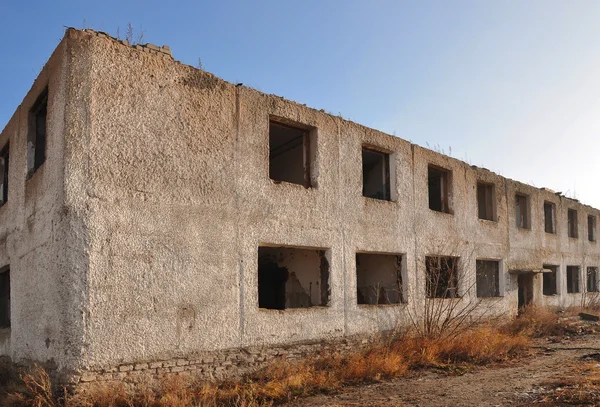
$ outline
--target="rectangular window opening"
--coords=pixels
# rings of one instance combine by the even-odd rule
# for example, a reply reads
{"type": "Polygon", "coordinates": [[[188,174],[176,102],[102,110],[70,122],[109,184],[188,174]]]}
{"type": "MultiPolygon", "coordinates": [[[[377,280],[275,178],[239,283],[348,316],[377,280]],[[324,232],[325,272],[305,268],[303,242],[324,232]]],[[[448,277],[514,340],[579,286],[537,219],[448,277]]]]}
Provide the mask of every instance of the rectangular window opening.
{"type": "Polygon", "coordinates": [[[0,190],[0,206],[4,205],[8,200],[8,189],[9,167],[9,143],[0,151],[0,183],[1,181],[0,190]]]}
{"type": "Polygon", "coordinates": [[[405,302],[403,288],[402,265],[402,255],[365,253],[356,253],[356,260],[357,284],[357,303],[373,305],[382,304],[399,304],[405,302]]]}
{"type": "Polygon", "coordinates": [[[458,257],[436,256],[426,257],[426,290],[428,298],[459,298],[458,286],[459,278],[458,261],[458,257]]]}
{"type": "Polygon", "coordinates": [[[5,267],[0,273],[0,328],[9,328],[11,324],[11,312],[10,289],[10,271],[8,267],[5,267]]]}
{"type": "Polygon", "coordinates": [[[587,267],[587,292],[597,292],[599,291],[598,282],[598,267],[587,267]]]}
{"type": "Polygon", "coordinates": [[[269,126],[269,176],[273,181],[280,182],[286,182],[303,185],[306,188],[311,187],[310,162],[310,132],[308,129],[285,124],[270,119],[269,126]]]}
{"type": "Polygon", "coordinates": [[[329,262],[326,257],[325,250],[318,249],[283,247],[274,247],[260,246],[258,250],[258,292],[259,308],[274,309],[282,310],[292,308],[307,308],[315,306],[328,306],[330,290],[329,285],[329,262]]]}
{"type": "Polygon", "coordinates": [[[557,274],[558,266],[552,265],[543,265],[543,268],[552,271],[543,273],[543,295],[549,296],[557,294],[557,274]]]}
{"type": "Polygon", "coordinates": [[[477,183],[477,192],[478,214],[479,219],[494,221],[496,221],[495,189],[495,186],[492,184],[481,183],[477,183]]]}
{"type": "Polygon", "coordinates": [[[578,236],[578,228],[577,211],[572,209],[568,209],[568,236],[573,238],[577,238],[578,236]]]}
{"type": "Polygon", "coordinates": [[[362,164],[363,186],[363,196],[376,199],[391,201],[390,186],[390,155],[386,153],[381,152],[363,147],[362,152],[362,164]]]}
{"type": "Polygon", "coordinates": [[[499,280],[500,262],[491,260],[476,260],[476,279],[477,297],[483,298],[484,297],[500,297],[499,280]]]}
{"type": "Polygon", "coordinates": [[[579,274],[580,268],[577,266],[567,266],[567,293],[580,293],[580,283],[579,274]]]}
{"type": "Polygon", "coordinates": [[[529,205],[529,198],[527,195],[517,194],[515,195],[516,213],[516,225],[518,228],[529,229],[530,227],[530,219],[529,212],[530,214],[529,205]]]}
{"type": "Polygon", "coordinates": [[[29,112],[28,126],[29,124],[27,150],[27,160],[28,176],[31,177],[45,161],[46,157],[47,127],[47,115],[48,93],[47,87],[38,98],[29,112]]]}
{"type": "Polygon", "coordinates": [[[596,241],[596,217],[591,215],[588,215],[588,240],[594,242],[596,241]]]}
{"type": "Polygon", "coordinates": [[[428,174],[429,208],[435,211],[447,213],[451,213],[451,207],[450,203],[451,193],[451,172],[441,168],[430,165],[428,168],[428,174]]]}
{"type": "Polygon", "coordinates": [[[546,233],[555,234],[556,232],[555,223],[556,225],[556,208],[555,204],[547,201],[544,201],[544,219],[545,231],[546,233]]]}

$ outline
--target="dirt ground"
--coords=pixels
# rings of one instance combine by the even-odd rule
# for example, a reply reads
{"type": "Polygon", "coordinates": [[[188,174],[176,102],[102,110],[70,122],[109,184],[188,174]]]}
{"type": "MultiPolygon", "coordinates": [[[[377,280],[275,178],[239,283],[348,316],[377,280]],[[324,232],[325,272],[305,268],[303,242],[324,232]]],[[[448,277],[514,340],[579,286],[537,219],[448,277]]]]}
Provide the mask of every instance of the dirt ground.
{"type": "Polygon", "coordinates": [[[545,339],[537,342],[534,355],[518,361],[486,367],[481,367],[461,375],[450,375],[442,373],[428,372],[417,374],[413,377],[361,386],[345,388],[342,392],[332,395],[319,395],[294,401],[287,406],[331,406],[418,406],[423,407],[436,406],[521,406],[534,405],[535,394],[541,390],[540,385],[546,380],[568,375],[575,364],[582,363],[585,356],[600,352],[600,334],[571,338],[566,338],[556,342],[545,339]]]}

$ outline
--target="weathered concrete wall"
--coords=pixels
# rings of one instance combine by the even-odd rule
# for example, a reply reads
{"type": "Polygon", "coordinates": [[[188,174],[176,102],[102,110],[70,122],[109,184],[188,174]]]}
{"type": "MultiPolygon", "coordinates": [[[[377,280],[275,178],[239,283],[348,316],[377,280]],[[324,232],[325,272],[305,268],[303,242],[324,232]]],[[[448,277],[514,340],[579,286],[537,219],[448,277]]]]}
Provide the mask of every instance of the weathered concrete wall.
{"type": "MultiPolygon", "coordinates": [[[[475,300],[475,267],[477,258],[500,261],[500,297],[483,299],[479,312],[508,315],[516,312],[518,297],[517,276],[508,271],[538,269],[544,264],[559,265],[558,295],[542,296],[542,275],[534,277],[534,302],[563,306],[580,302],[583,294],[566,294],[566,265],[584,268],[600,265],[598,244],[587,240],[587,214],[599,215],[597,210],[547,191],[528,186],[394,137],[289,101],[242,86],[237,87],[206,73],[173,61],[169,54],[149,47],[134,48],[93,33],[70,30],[48,65],[61,67],[51,70],[52,132],[45,173],[53,176],[28,194],[23,172],[26,129],[16,115],[1,135],[11,139],[11,187],[17,198],[0,209],[0,219],[9,209],[6,250],[0,253],[17,273],[36,272],[35,277],[15,277],[12,339],[20,342],[14,347],[0,340],[0,350],[16,359],[55,360],[60,367],[91,372],[87,378],[131,371],[158,361],[191,360],[196,353],[334,339],[391,329],[419,318],[425,303],[425,257],[430,256],[459,256],[461,275],[459,290],[461,307],[475,300]],[[323,251],[329,266],[329,296],[327,306],[269,311],[258,307],[258,246],[284,246],[323,251]],[[269,180],[269,116],[310,127],[311,187],[269,180]],[[402,254],[405,303],[382,306],[357,305],[356,252],[402,254]],[[390,153],[391,202],[362,197],[362,147],[390,153]],[[451,171],[451,213],[433,212],[428,204],[428,165],[451,171]],[[494,184],[497,221],[478,220],[477,181],[494,184]],[[515,192],[529,195],[531,229],[516,229],[515,192]],[[544,233],[543,200],[555,202],[557,234],[544,233]],[[567,209],[578,210],[579,239],[566,237],[567,209]],[[46,215],[30,221],[34,209],[46,215]],[[35,293],[35,301],[22,300],[35,293]]],[[[303,287],[316,279],[317,273],[299,282],[303,287]]]]}
{"type": "Polygon", "coordinates": [[[0,136],[0,146],[10,142],[9,191],[7,203],[0,208],[0,265],[10,265],[11,303],[11,327],[0,332],[0,355],[6,355],[16,362],[40,361],[59,369],[76,365],[81,356],[86,282],[74,265],[80,270],[85,269],[77,257],[78,247],[68,243],[80,241],[71,228],[73,216],[64,201],[64,164],[65,134],[72,131],[72,113],[67,107],[74,89],[86,82],[84,74],[72,72],[71,61],[80,57],[83,50],[72,49],[78,45],[83,49],[85,44],[77,44],[62,40],[19,107],[0,136]],[[27,178],[27,156],[28,114],[32,106],[46,86],[48,93],[46,161],[31,177],[27,178]]]}
{"type": "MultiPolygon", "coordinates": [[[[566,264],[599,251],[580,236],[577,242],[561,241],[547,250],[541,208],[544,199],[557,200],[557,227],[566,211],[563,201],[580,209],[580,222],[591,209],[552,194],[502,177],[388,135],[253,89],[231,85],[205,72],[86,33],[75,33],[92,53],[90,139],[72,154],[90,165],[74,162],[70,167],[88,170],[80,179],[67,179],[73,200],[79,202],[89,230],[90,319],[86,333],[88,354],[84,366],[97,369],[121,363],[180,357],[192,352],[326,339],[393,328],[418,315],[425,301],[425,257],[429,255],[459,255],[464,275],[460,290],[465,304],[474,298],[476,259],[493,259],[501,261],[501,299],[484,299],[483,306],[491,313],[515,312],[517,299],[516,279],[508,270],[541,268],[544,263],[566,264]],[[324,249],[331,268],[329,306],[281,311],[258,309],[257,252],[261,244],[324,249]],[[268,180],[268,125],[270,116],[311,126],[311,188],[268,180]],[[407,304],[383,307],[359,306],[357,302],[355,252],[403,253],[406,266],[407,304]],[[364,146],[391,153],[392,202],[362,197],[361,150],[364,146]],[[452,171],[452,214],[431,211],[428,206],[427,169],[430,164],[452,171]],[[477,180],[495,184],[497,221],[478,220],[476,189],[477,180]],[[532,230],[515,230],[514,193],[530,194],[532,230]]],[[[576,301],[577,295],[563,295],[560,304],[576,301]]],[[[534,282],[541,302],[541,275],[534,282]]]]}

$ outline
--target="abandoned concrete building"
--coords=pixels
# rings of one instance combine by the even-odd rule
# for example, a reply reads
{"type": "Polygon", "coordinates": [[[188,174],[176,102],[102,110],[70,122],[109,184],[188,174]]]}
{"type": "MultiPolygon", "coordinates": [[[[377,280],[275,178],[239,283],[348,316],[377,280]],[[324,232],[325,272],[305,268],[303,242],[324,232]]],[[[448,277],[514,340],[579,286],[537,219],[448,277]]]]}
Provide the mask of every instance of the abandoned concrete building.
{"type": "Polygon", "coordinates": [[[410,325],[427,301],[480,302],[489,314],[516,314],[518,308],[529,303],[562,306],[581,303],[589,292],[597,292],[600,251],[596,237],[598,210],[549,190],[520,183],[395,137],[285,99],[226,82],[213,75],[175,61],[168,47],[132,45],[96,31],[69,29],[1,134],[0,146],[0,353],[18,363],[33,361],[48,363],[71,380],[92,381],[144,373],[195,371],[210,374],[262,362],[283,346],[347,338],[410,325]]]}

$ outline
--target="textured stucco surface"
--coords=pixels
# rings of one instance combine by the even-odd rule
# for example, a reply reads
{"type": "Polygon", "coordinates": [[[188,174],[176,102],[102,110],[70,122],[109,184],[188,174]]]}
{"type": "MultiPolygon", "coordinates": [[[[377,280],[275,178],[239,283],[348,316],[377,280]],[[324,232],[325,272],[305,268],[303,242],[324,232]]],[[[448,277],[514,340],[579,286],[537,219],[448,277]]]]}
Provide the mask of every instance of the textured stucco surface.
{"type": "Polygon", "coordinates": [[[329,339],[393,328],[418,315],[425,301],[425,256],[460,255],[465,275],[461,293],[466,304],[476,293],[466,289],[474,284],[476,258],[501,260],[501,299],[485,299],[484,306],[496,313],[516,313],[517,279],[508,270],[541,268],[543,264],[560,265],[558,296],[542,296],[541,274],[534,279],[536,301],[550,305],[578,304],[582,295],[566,294],[566,265],[600,266],[598,243],[587,241],[587,214],[598,216],[597,210],[558,195],[511,180],[394,137],[281,98],[227,82],[161,55],[155,55],[85,32],[70,29],[0,138],[0,145],[11,139],[10,201],[0,209],[0,266],[11,264],[13,319],[12,329],[0,333],[0,352],[18,360],[53,360],[60,369],[99,370],[126,363],[173,359],[198,352],[329,339]],[[258,309],[258,247],[275,245],[323,249],[329,264],[329,306],[281,311],[258,309]],[[268,134],[269,116],[303,124],[311,129],[311,187],[269,181],[268,134]],[[406,303],[381,307],[357,305],[356,252],[402,254],[406,303]],[[30,105],[48,81],[50,93],[48,160],[32,179],[25,181],[26,114],[30,105]],[[362,197],[361,150],[363,146],[390,153],[392,202],[362,197]],[[436,212],[428,208],[427,179],[428,164],[452,171],[452,214],[436,212]],[[495,184],[497,222],[477,219],[477,181],[495,184]],[[516,192],[530,195],[531,230],[516,229],[514,197],[516,192]],[[544,233],[543,200],[556,203],[557,234],[544,233]],[[567,208],[578,209],[579,239],[566,237],[567,208]]]}

